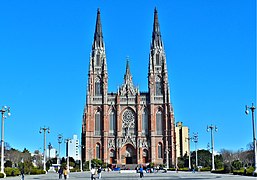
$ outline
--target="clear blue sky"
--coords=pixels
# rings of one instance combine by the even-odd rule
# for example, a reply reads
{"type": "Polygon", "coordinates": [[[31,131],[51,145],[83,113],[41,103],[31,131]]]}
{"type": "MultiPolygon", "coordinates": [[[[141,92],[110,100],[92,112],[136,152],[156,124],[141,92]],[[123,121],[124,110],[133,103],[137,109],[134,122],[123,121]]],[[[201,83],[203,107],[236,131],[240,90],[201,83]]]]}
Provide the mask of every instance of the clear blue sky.
{"type": "MultiPolygon", "coordinates": [[[[252,130],[251,117],[244,114],[246,104],[256,103],[256,5],[254,0],[184,0],[142,1],[134,0],[126,1],[114,0],[110,1],[84,0],[69,1],[65,0],[22,0],[1,0],[0,5],[0,59],[1,65],[0,106],[7,105],[11,107],[12,116],[5,121],[5,139],[13,148],[20,149],[27,148],[32,152],[43,147],[43,135],[39,133],[39,129],[45,125],[51,129],[51,133],[47,135],[47,143],[51,142],[58,150],[57,135],[61,132],[65,138],[69,138],[76,134],[80,137],[81,131],[82,116],[85,100],[89,60],[95,27],[97,8],[101,9],[101,18],[107,57],[109,78],[109,92],[116,91],[118,86],[122,84],[125,71],[126,56],[130,56],[130,65],[134,84],[139,85],[141,91],[148,91],[147,76],[154,8],[158,8],[160,26],[166,54],[171,95],[176,121],[182,121],[185,126],[189,126],[191,135],[194,131],[199,133],[199,148],[205,148],[210,140],[210,133],[206,133],[206,126],[212,124],[217,125],[219,130],[215,135],[215,151],[223,148],[232,150],[245,149],[247,144],[252,141],[252,130]]],[[[61,149],[64,153],[64,144],[61,149]]]]}

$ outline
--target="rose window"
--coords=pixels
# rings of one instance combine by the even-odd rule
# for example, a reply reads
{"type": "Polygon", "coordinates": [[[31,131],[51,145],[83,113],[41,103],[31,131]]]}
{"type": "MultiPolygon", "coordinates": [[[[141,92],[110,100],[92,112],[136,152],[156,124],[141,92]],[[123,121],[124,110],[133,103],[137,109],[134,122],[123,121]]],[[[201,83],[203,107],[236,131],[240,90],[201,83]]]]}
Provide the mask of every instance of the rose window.
{"type": "Polygon", "coordinates": [[[132,110],[126,110],[123,114],[123,122],[122,127],[125,128],[134,128],[135,126],[135,116],[132,110]]]}

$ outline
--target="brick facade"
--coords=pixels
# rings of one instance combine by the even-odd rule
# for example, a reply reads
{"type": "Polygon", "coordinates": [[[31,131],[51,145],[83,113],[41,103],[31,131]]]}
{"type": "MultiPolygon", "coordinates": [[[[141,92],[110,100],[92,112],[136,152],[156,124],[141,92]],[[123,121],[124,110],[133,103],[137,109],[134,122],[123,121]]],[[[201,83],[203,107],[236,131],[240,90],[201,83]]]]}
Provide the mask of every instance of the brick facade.
{"type": "Polygon", "coordinates": [[[127,60],[126,71],[124,77],[124,82],[119,88],[117,92],[108,93],[108,75],[105,48],[102,33],[102,27],[100,17],[100,10],[98,10],[94,38],[90,60],[88,79],[88,85],[86,99],[86,104],[84,110],[82,128],[82,142],[84,146],[83,159],[87,161],[96,158],[100,159],[106,163],[115,164],[143,164],[153,162],[156,164],[165,164],[168,158],[170,166],[175,164],[175,136],[174,115],[172,105],[170,101],[170,92],[168,82],[168,75],[165,54],[159,26],[157,10],[155,8],[152,41],[148,69],[148,92],[140,92],[138,87],[133,85],[129,64],[129,60],[127,60]]]}

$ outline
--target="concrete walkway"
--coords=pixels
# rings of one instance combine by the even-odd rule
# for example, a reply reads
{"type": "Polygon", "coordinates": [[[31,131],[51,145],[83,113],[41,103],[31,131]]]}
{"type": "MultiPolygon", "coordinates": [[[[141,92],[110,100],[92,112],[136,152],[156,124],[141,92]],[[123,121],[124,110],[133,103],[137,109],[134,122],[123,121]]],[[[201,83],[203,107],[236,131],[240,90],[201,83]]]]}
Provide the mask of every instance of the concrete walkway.
{"type": "MultiPolygon", "coordinates": [[[[195,180],[199,179],[204,180],[214,179],[225,180],[242,180],[246,179],[251,180],[249,179],[256,180],[257,178],[257,177],[249,177],[233,175],[227,175],[213,174],[209,172],[201,172],[197,173],[187,172],[181,172],[177,173],[175,172],[171,172],[165,173],[160,172],[156,173],[144,173],[144,177],[141,179],[154,180],[159,179],[166,180],[164,179],[181,180],[195,180]]],[[[130,179],[128,180],[136,179],[140,179],[138,173],[131,173],[125,174],[127,173],[111,172],[102,172],[102,180],[115,180],[115,179],[119,180],[123,180],[130,179]]],[[[58,178],[58,174],[56,173],[47,173],[49,174],[39,175],[29,175],[25,176],[25,180],[33,180],[37,179],[44,180],[57,180],[58,178]]],[[[90,179],[90,172],[78,172],[74,173],[70,173],[68,180],[81,179],[90,179]]],[[[10,180],[19,180],[21,179],[20,175],[19,177],[8,177],[5,179],[10,180]]]]}

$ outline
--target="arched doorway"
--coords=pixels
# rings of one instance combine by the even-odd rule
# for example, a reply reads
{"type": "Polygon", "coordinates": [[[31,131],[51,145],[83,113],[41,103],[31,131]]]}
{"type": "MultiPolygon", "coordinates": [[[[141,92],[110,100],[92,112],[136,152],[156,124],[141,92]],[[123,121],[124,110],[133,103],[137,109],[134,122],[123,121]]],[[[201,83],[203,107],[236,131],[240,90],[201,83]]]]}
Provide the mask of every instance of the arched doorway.
{"type": "Polygon", "coordinates": [[[109,160],[109,164],[113,164],[114,162],[114,151],[115,150],[111,149],[109,154],[110,158],[109,160]]]}
{"type": "Polygon", "coordinates": [[[122,162],[126,164],[136,164],[137,162],[137,156],[135,148],[130,144],[126,144],[122,149],[121,152],[122,158],[122,162]]]}
{"type": "Polygon", "coordinates": [[[143,163],[147,163],[148,161],[148,150],[144,149],[143,150],[143,163]]]}

